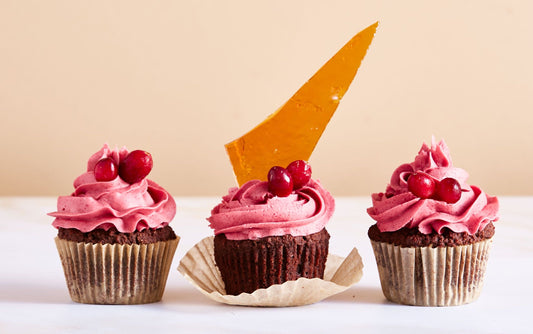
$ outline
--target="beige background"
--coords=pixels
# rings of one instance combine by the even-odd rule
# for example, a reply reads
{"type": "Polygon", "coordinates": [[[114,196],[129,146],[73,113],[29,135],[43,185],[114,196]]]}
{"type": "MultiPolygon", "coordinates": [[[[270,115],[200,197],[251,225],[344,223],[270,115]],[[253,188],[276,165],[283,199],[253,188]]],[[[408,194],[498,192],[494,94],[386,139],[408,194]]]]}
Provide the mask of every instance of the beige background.
{"type": "Polygon", "coordinates": [[[336,195],[364,195],[384,189],[395,166],[413,159],[423,141],[429,141],[432,134],[447,141],[456,165],[470,171],[470,182],[495,195],[533,195],[533,1],[500,0],[436,1],[204,1],[48,1],[0,0],[0,141],[2,156],[0,166],[0,195],[55,195],[71,193],[73,179],[84,171],[87,158],[104,143],[151,151],[156,161],[151,177],[175,195],[222,195],[235,181],[222,145],[247,132],[285,102],[330,56],[356,33],[378,19],[381,24],[362,67],[323,136],[311,160],[315,175],[336,195]]]}

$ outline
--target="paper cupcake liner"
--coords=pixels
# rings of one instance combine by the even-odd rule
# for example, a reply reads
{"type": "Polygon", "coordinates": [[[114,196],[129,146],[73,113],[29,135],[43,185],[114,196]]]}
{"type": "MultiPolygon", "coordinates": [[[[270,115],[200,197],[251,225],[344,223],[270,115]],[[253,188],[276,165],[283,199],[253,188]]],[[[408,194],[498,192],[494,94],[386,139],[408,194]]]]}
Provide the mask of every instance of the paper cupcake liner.
{"type": "Polygon", "coordinates": [[[198,290],[211,299],[222,303],[234,305],[279,307],[308,305],[317,302],[347,289],[361,279],[363,266],[362,260],[356,248],[345,258],[330,254],[326,263],[324,279],[315,278],[311,279],[301,278],[294,281],[288,281],[282,284],[273,285],[265,289],[259,289],[251,293],[243,293],[239,295],[226,295],[223,281],[220,272],[215,263],[214,255],[213,236],[204,239],[190,249],[180,262],[178,271],[194,285],[198,290]]]}
{"type": "Polygon", "coordinates": [[[56,237],[55,241],[63,267],[68,288],[71,298],[74,302],[93,304],[139,304],[157,302],[162,298],[173,257],[179,241],[179,237],[173,240],[148,244],[121,245],[117,244],[97,244],[69,241],[56,237]]]}
{"type": "Polygon", "coordinates": [[[481,293],[489,251],[492,242],[491,238],[469,245],[450,247],[403,247],[381,242],[371,241],[376,260],[383,292],[386,298],[393,302],[402,304],[422,306],[449,306],[466,304],[476,300],[481,293]]]}

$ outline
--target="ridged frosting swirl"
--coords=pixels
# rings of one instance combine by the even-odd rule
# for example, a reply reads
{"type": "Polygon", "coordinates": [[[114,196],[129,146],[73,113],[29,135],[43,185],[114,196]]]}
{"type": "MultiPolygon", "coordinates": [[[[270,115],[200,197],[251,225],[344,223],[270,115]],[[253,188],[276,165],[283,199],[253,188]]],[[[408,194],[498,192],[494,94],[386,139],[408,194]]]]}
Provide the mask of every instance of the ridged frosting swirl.
{"type": "Polygon", "coordinates": [[[160,228],[166,226],[174,218],[176,211],[176,203],[170,194],[156,183],[146,178],[134,184],[130,184],[117,177],[111,181],[96,181],[93,170],[97,162],[104,158],[112,158],[117,165],[127,156],[128,152],[125,148],[112,150],[105,144],[102,149],[91,156],[88,162],[87,171],[75,179],[74,184],[75,191],[69,196],[59,196],[57,203],[57,211],[48,215],[55,217],[52,225],[57,228],[74,228],[82,232],[89,232],[96,229],[102,229],[107,230],[113,226],[120,232],[125,233],[143,230],[147,228],[160,228]]]}
{"type": "Polygon", "coordinates": [[[335,205],[334,199],[328,191],[324,189],[318,181],[310,180],[308,184],[286,197],[273,196],[268,190],[268,183],[264,181],[253,180],[243,184],[240,188],[236,187],[230,188],[228,194],[222,198],[222,202],[213,209],[209,218],[210,226],[214,231],[215,235],[223,233],[229,240],[257,239],[270,236],[279,236],[289,234],[293,236],[302,236],[312,234],[322,230],[333,214],[335,205]]]}
{"type": "Polygon", "coordinates": [[[499,203],[497,198],[487,195],[479,187],[467,185],[468,173],[462,169],[453,167],[448,148],[443,140],[436,144],[433,138],[431,147],[424,144],[413,162],[399,166],[394,172],[385,193],[378,193],[372,194],[372,207],[367,210],[368,214],[376,221],[380,232],[389,232],[396,231],[404,227],[417,228],[422,234],[429,234],[434,231],[440,234],[445,227],[455,232],[466,232],[472,235],[485,228],[487,224],[498,220],[499,203]],[[408,190],[407,180],[414,172],[423,172],[439,181],[448,177],[456,179],[460,184],[462,191],[461,197],[458,202],[451,204],[431,198],[427,199],[418,198],[408,190]]]}

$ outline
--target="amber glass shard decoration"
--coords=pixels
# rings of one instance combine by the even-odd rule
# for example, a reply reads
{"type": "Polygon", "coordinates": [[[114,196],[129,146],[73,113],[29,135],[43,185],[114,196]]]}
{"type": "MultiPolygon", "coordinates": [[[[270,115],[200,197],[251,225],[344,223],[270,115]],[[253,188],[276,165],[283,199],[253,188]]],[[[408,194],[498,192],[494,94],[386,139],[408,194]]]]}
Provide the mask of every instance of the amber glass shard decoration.
{"type": "Polygon", "coordinates": [[[268,170],[273,166],[277,165],[285,167],[291,162],[298,159],[308,160],[324,130],[341,100],[354,78],[372,40],[378,25],[378,21],[360,32],[346,44],[324,65],[280,108],[252,130],[241,137],[225,145],[239,185],[253,179],[266,180],[268,170]]]}

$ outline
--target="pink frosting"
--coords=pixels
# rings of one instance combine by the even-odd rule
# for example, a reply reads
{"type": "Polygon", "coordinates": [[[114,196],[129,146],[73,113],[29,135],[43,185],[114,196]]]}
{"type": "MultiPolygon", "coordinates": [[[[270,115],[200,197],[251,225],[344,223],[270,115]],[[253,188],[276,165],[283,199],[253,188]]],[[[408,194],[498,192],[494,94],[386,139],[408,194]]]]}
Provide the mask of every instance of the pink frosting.
{"type": "Polygon", "coordinates": [[[436,145],[434,139],[430,147],[424,143],[413,163],[400,165],[394,172],[385,193],[377,193],[372,195],[372,207],[367,210],[368,214],[376,221],[380,232],[389,232],[396,231],[404,227],[417,228],[421,233],[428,234],[433,232],[442,233],[443,228],[446,227],[455,232],[466,232],[473,235],[491,222],[498,220],[499,203],[496,197],[489,196],[476,186],[469,186],[466,182],[469,173],[459,168],[453,167],[449,152],[443,140],[436,145]],[[408,191],[407,178],[414,172],[423,172],[438,180],[450,177],[455,178],[460,183],[462,191],[461,198],[457,203],[451,204],[433,199],[420,199],[408,191]]]}
{"type": "Polygon", "coordinates": [[[312,180],[304,187],[294,192],[287,197],[281,197],[273,196],[268,190],[268,183],[264,181],[253,180],[246,183],[240,188],[235,187],[230,189],[228,195],[224,196],[222,202],[213,209],[209,218],[210,226],[214,231],[215,235],[223,233],[229,240],[257,239],[269,236],[279,236],[289,234],[293,236],[302,236],[312,234],[322,230],[331,217],[334,211],[335,203],[331,194],[322,187],[318,181],[312,180]]]}
{"type": "Polygon", "coordinates": [[[90,157],[86,172],[75,179],[74,184],[75,191],[69,196],[59,196],[57,204],[57,211],[48,215],[56,217],[52,225],[57,228],[74,228],[84,232],[100,229],[107,230],[114,225],[119,232],[126,233],[143,230],[147,228],[160,228],[166,226],[174,218],[176,211],[176,205],[174,200],[168,192],[151,180],[145,179],[133,184],[129,184],[118,177],[112,181],[104,182],[96,181],[93,171],[96,164],[100,159],[111,157],[117,164],[129,153],[125,148],[112,150],[106,144],[102,149],[90,157]]]}

